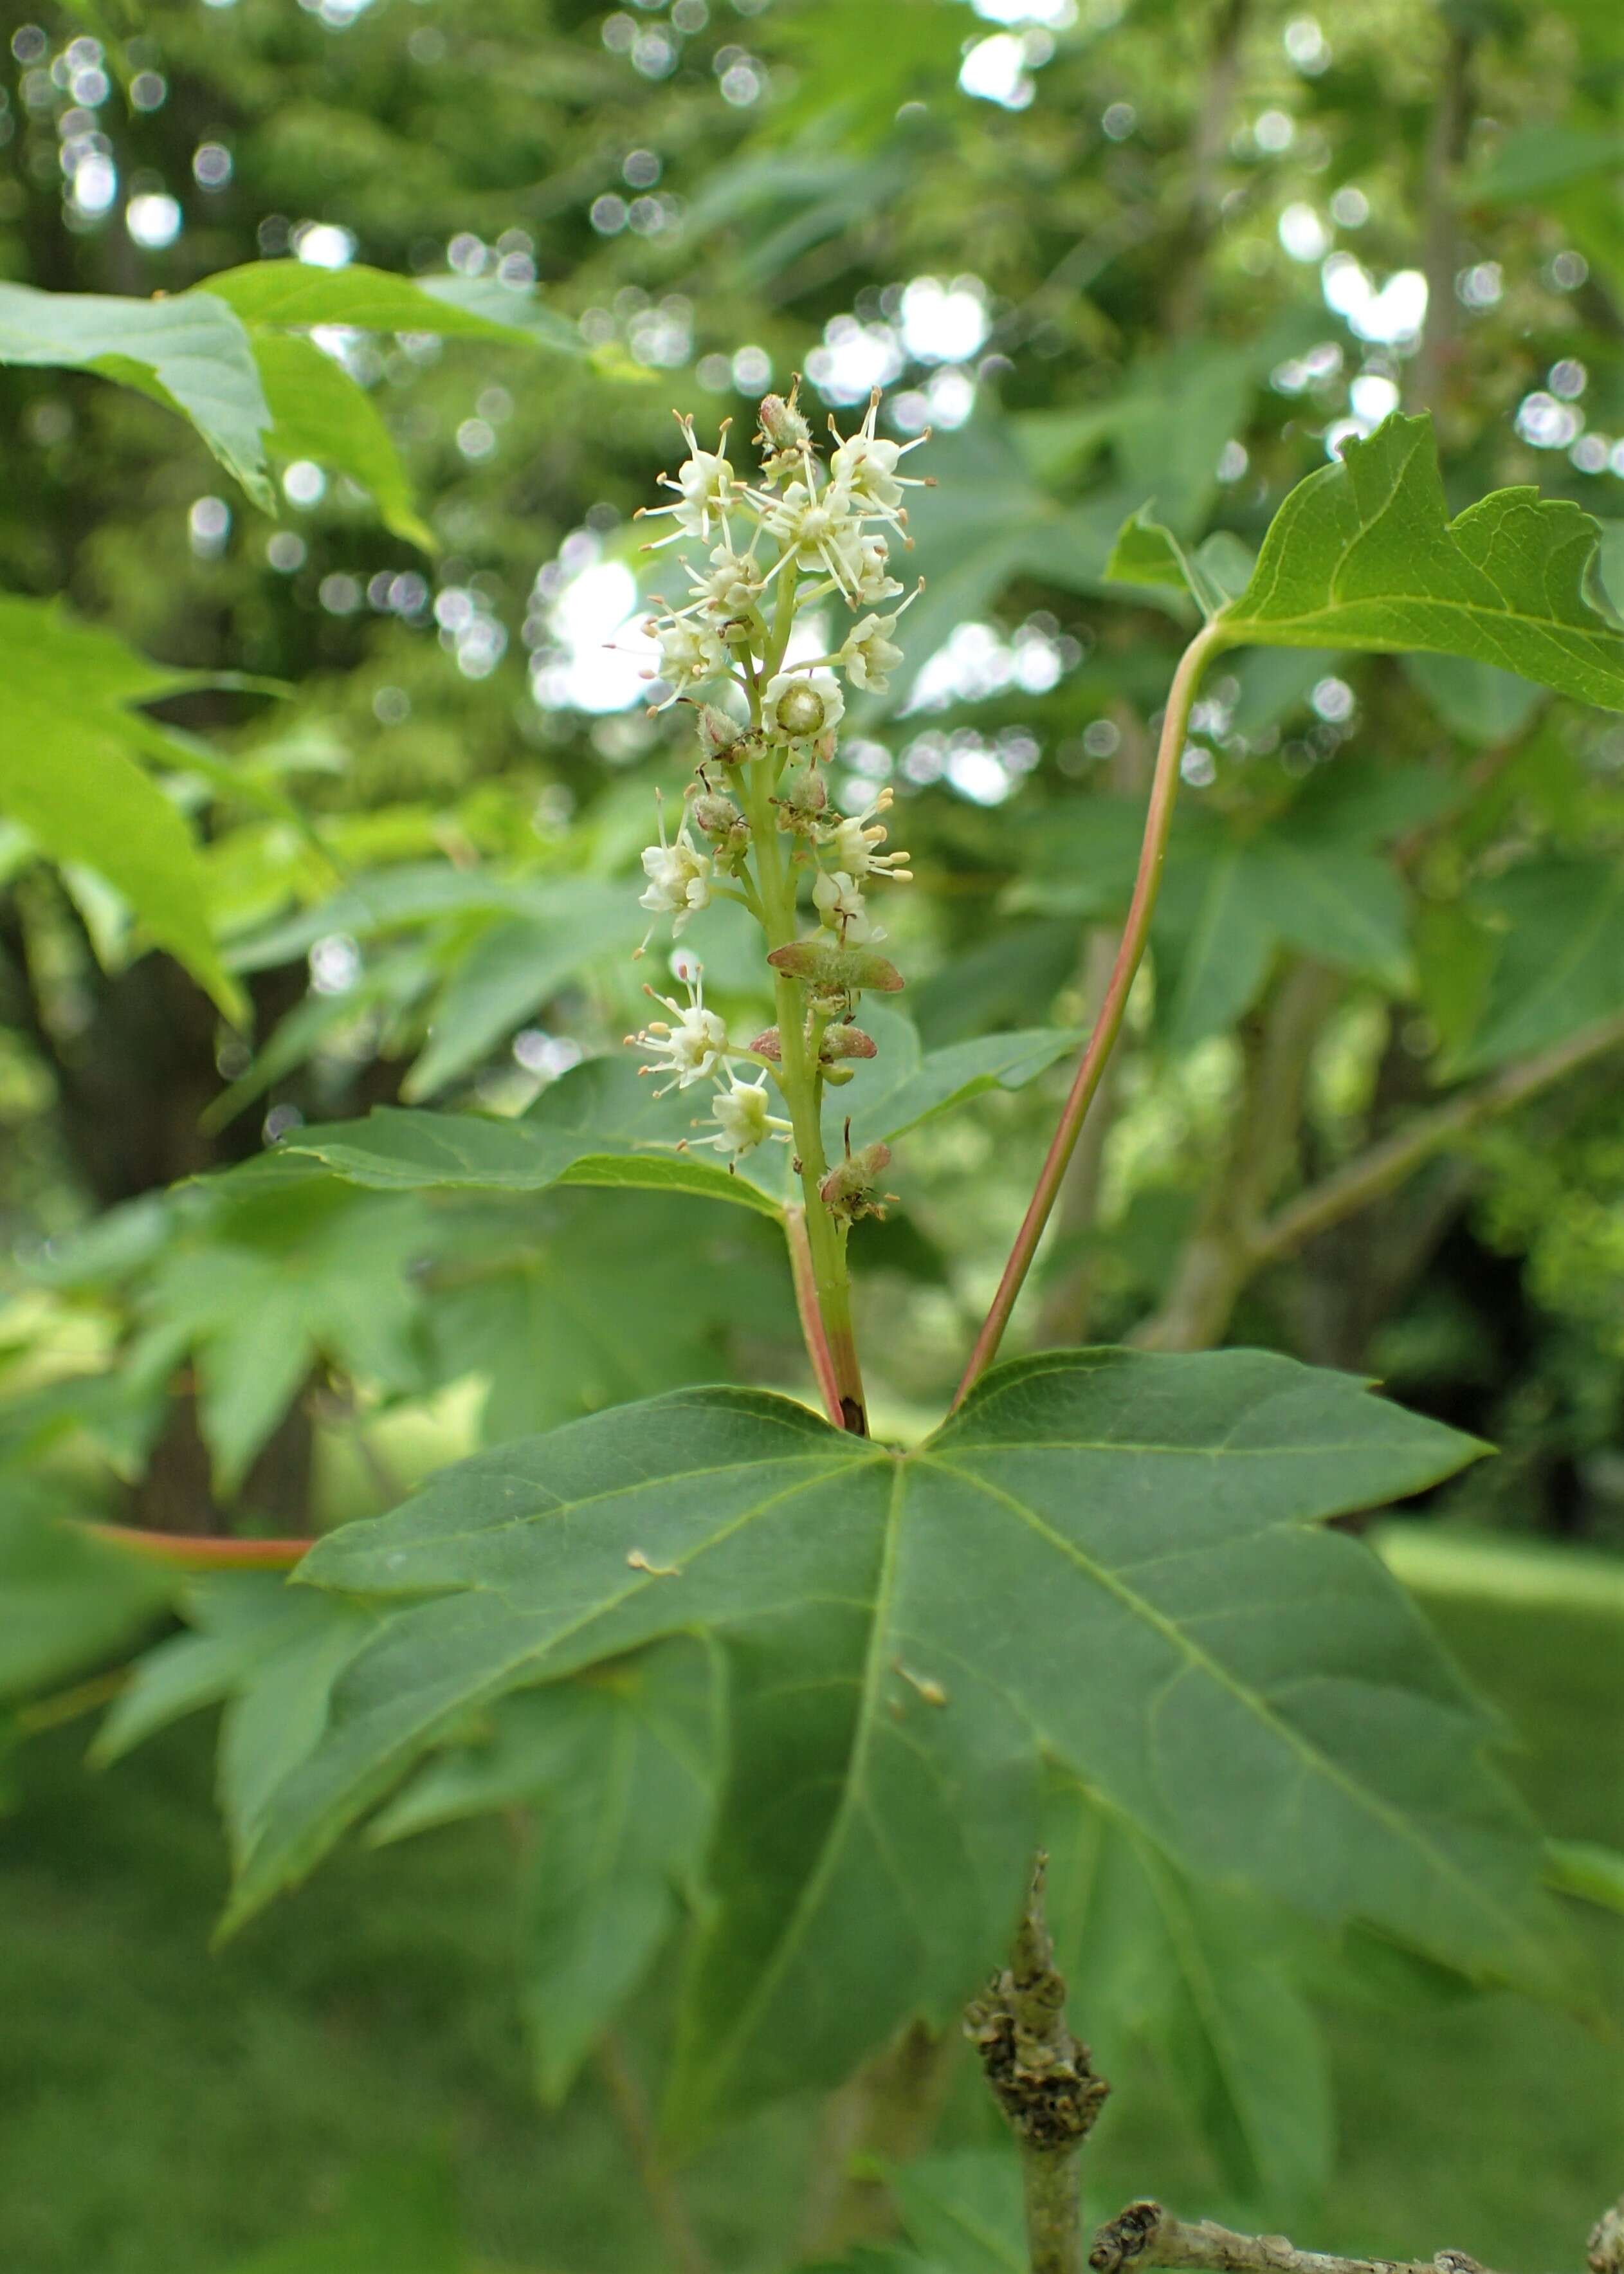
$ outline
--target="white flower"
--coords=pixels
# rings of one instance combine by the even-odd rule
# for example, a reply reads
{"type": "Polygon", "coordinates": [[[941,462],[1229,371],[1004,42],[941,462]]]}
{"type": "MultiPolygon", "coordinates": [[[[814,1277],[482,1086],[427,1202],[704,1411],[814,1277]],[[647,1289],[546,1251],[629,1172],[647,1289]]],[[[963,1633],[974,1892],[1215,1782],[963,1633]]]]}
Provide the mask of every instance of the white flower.
{"type": "Polygon", "coordinates": [[[852,525],[851,499],[840,486],[831,484],[819,495],[802,481],[793,481],[777,499],[763,495],[760,500],[763,529],[780,545],[782,566],[793,563],[796,569],[816,574],[822,571],[841,584],[841,547],[852,525]]]}
{"type": "MultiPolygon", "coordinates": [[[[660,476],[663,486],[677,493],[678,502],[670,506],[643,509],[643,517],[674,516],[677,525],[671,537],[660,541],[668,544],[688,534],[709,539],[713,524],[719,523],[726,534],[727,511],[737,503],[741,487],[722,449],[710,453],[697,447],[692,418],[679,415],[679,422],[688,445],[688,456],[674,477],[660,476]]],[[[725,442],[727,422],[724,422],[721,436],[725,442]]]]}
{"type": "Polygon", "coordinates": [[[836,659],[838,666],[846,669],[854,688],[882,693],[888,691],[891,673],[903,661],[902,651],[888,636],[897,622],[899,612],[885,617],[871,613],[859,620],[840,648],[836,659]]]}
{"type": "Polygon", "coordinates": [[[690,915],[710,905],[712,862],[710,855],[698,850],[689,838],[686,823],[680,826],[673,842],[666,842],[662,804],[658,812],[659,842],[643,850],[642,864],[649,883],[638,904],[655,915],[673,915],[673,937],[680,936],[690,915]]]}
{"type": "Polygon", "coordinates": [[[894,472],[901,452],[898,443],[873,437],[865,430],[840,445],[831,458],[831,477],[847,487],[853,498],[892,508],[901,502],[902,486],[894,472]]]}
{"type": "Polygon", "coordinates": [[[719,1016],[703,1007],[702,975],[697,972],[685,982],[690,998],[686,1006],[648,990],[653,999],[672,1013],[674,1023],[657,1020],[627,1041],[650,1050],[653,1062],[639,1069],[643,1073],[669,1073],[673,1078],[653,1094],[661,1097],[673,1088],[685,1089],[724,1071],[729,1049],[725,1024],[719,1016]]]}
{"type": "Polygon", "coordinates": [[[839,550],[840,572],[836,580],[853,606],[875,604],[900,594],[905,587],[890,575],[886,543],[882,536],[865,533],[854,523],[846,531],[839,550]]]}
{"type": "Polygon", "coordinates": [[[904,488],[928,485],[919,478],[898,477],[896,470],[901,456],[929,439],[929,430],[905,446],[875,435],[875,424],[880,398],[876,391],[871,397],[861,427],[850,440],[840,442],[831,458],[831,479],[847,489],[859,513],[874,512],[891,521],[898,522],[904,488]]]}
{"type": "Polygon", "coordinates": [[[740,553],[723,545],[710,552],[709,570],[690,572],[690,588],[699,598],[698,604],[726,621],[747,614],[759,601],[765,580],[760,565],[750,553],[740,553]]]}
{"type": "Polygon", "coordinates": [[[728,670],[726,651],[714,631],[675,621],[658,631],[658,675],[674,690],[671,701],[680,690],[698,685],[728,670]]]}
{"type": "Polygon", "coordinates": [[[750,1152],[771,1136],[787,1141],[793,1125],[770,1112],[764,1072],[753,1082],[743,1082],[730,1074],[726,1087],[717,1091],[711,1115],[706,1118],[716,1124],[718,1134],[700,1141],[734,1158],[750,1152]]]}
{"type": "Polygon", "coordinates": [[[826,671],[781,673],[770,681],[762,698],[762,731],[776,742],[808,739],[829,732],[837,726],[844,712],[844,698],[837,681],[826,671]]]}
{"type": "Polygon", "coordinates": [[[869,918],[861,889],[848,871],[820,872],[813,885],[813,900],[826,928],[838,933],[844,945],[861,945],[883,939],[887,935],[869,918]]]}
{"type": "Polygon", "coordinates": [[[861,815],[838,819],[823,840],[832,845],[838,869],[856,881],[870,875],[888,876],[897,881],[911,881],[912,871],[906,866],[910,855],[900,850],[881,855],[875,849],[885,841],[888,828],[876,817],[891,808],[894,794],[886,787],[861,815]]]}

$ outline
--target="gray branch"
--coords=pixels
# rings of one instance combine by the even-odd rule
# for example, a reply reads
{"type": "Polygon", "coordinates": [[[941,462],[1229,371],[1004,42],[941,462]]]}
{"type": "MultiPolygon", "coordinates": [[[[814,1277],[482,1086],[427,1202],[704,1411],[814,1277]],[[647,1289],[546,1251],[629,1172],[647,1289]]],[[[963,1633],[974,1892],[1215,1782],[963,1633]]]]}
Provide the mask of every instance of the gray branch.
{"type": "Polygon", "coordinates": [[[1132,2265],[1194,2270],[1196,2274],[1487,2274],[1476,2260],[1459,2251],[1442,2250],[1425,2262],[1350,2257],[1302,2249],[1281,2235],[1253,2236],[1229,2230],[1212,2221],[1183,2222],[1154,2201],[1133,2202],[1097,2232],[1088,2261],[1096,2274],[1118,2274],[1132,2265]]]}
{"type": "MultiPolygon", "coordinates": [[[[1300,2248],[1282,2235],[1250,2236],[1210,2221],[1185,2222],[1154,2201],[1132,2202],[1097,2232],[1088,2259],[1094,2274],[1122,2274],[1132,2267],[1184,2269],[1192,2274],[1488,2274],[1474,2258],[1455,2249],[1441,2249],[1430,2259],[1409,2261],[1346,2256],[1300,2248]]],[[[1590,2274],[1624,2274],[1624,2202],[1603,2214],[1589,2238],[1586,2260],[1590,2274]]]]}
{"type": "Polygon", "coordinates": [[[1624,1044],[1624,1014],[1602,1020],[1524,1059],[1515,1061],[1477,1087],[1464,1091],[1423,1113],[1286,1206],[1257,1231],[1250,1245],[1254,1269],[1284,1255],[1324,1230],[1397,1188],[1429,1157],[1556,1084],[1569,1074],[1624,1044]]]}

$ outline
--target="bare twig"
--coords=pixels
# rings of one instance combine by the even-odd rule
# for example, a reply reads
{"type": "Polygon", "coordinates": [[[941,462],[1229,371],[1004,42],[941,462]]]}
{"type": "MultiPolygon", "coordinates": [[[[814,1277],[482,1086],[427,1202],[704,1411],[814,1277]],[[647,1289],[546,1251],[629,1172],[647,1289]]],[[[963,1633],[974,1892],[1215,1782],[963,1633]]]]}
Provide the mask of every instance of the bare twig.
{"type": "Polygon", "coordinates": [[[680,2190],[661,2156],[657,2134],[643,2085],[618,2033],[610,2030],[599,2042],[597,2060],[626,2135],[646,2195],[676,2274],[710,2274],[710,2262],[692,2225],[680,2190]]]}
{"type": "Polygon", "coordinates": [[[1296,1150],[1306,1074],[1326,1013],[1341,984],[1334,973],[1310,960],[1289,968],[1260,1016],[1243,1028],[1245,1073],[1232,1124],[1228,1156],[1209,1190],[1199,1222],[1184,1247],[1160,1310],[1133,1337],[1143,1347],[1182,1351],[1210,1347],[1222,1335],[1240,1294],[1258,1267],[1255,1254],[1263,1211],[1285,1177],[1296,1150]]]}
{"type": "MultiPolygon", "coordinates": [[[[1063,1180],[1057,1211],[1056,1246],[1075,1251],[1064,1274],[1045,1295],[1039,1315],[1039,1341],[1045,1346],[1078,1344],[1085,1338],[1091,1303],[1093,1269],[1086,1244],[1098,1219],[1106,1144],[1114,1119],[1119,1087],[1120,1058],[1112,1054],[1063,1180]]],[[[1108,926],[1092,926],[1086,939],[1082,970],[1085,1016],[1092,1021],[1101,1009],[1116,952],[1116,939],[1108,926]]]]}
{"type": "MultiPolygon", "coordinates": [[[[1159,1311],[1132,1337],[1140,1347],[1178,1351],[1210,1347],[1222,1337],[1240,1293],[1259,1271],[1402,1186],[1426,1161],[1589,1064],[1624,1046],[1624,1015],[1603,1021],[1545,1050],[1514,1063],[1483,1082],[1420,1114],[1265,1219],[1248,1207],[1242,1186],[1221,1181],[1201,1225],[1180,1262],[1178,1276],[1159,1311]]],[[[1250,1144],[1253,1113],[1249,1104],[1242,1123],[1250,1144]]],[[[1267,1198],[1267,1187],[1253,1187],[1253,1200],[1267,1198]]],[[[1267,1137],[1267,1118],[1259,1113],[1259,1124],[1267,1137]]]]}
{"type": "Polygon", "coordinates": [[[1427,311],[1421,344],[1413,369],[1410,394],[1414,409],[1436,409],[1454,350],[1457,310],[1454,288],[1458,238],[1453,181],[1465,150],[1470,117],[1470,69],[1477,32],[1457,25],[1449,29],[1425,154],[1422,188],[1423,264],[1428,288],[1427,311]]]}
{"type": "Polygon", "coordinates": [[[905,2164],[924,2151],[936,2126],[961,2046],[957,2037],[914,2022],[828,2098],[820,2126],[802,2217],[801,2251],[808,2259],[831,2259],[859,2241],[874,2240],[895,2231],[896,2211],[883,2176],[885,2167],[905,2164]]]}
{"type": "Polygon", "coordinates": [[[1174,338],[1190,333],[1199,322],[1207,272],[1207,255],[1221,216],[1219,185],[1222,162],[1229,142],[1233,111],[1241,84],[1244,45],[1250,0],[1220,0],[1214,23],[1200,102],[1193,124],[1189,148],[1191,180],[1183,250],[1165,293],[1164,327],[1174,338]]]}
{"type": "Polygon", "coordinates": [[[226,1569],[292,1569],[308,1554],[313,1542],[309,1539],[225,1538],[175,1534],[116,1525],[89,1523],[81,1528],[143,1558],[199,1572],[226,1569]]]}
{"type": "Polygon", "coordinates": [[[1252,2236],[1208,2222],[1190,2223],[1180,2220],[1155,2202],[1143,2201],[1131,2204],[1098,2231],[1087,2262],[1097,2274],[1118,2274],[1130,2266],[1188,2269],[1198,2274],[1487,2274],[1477,2262],[1462,2252],[1446,2249],[1425,2262],[1350,2257],[1301,2249],[1281,2235],[1252,2236]]]}
{"type": "Polygon", "coordinates": [[[1054,1949],[1043,1913],[1046,1858],[1040,1855],[1010,1965],[995,1977],[984,1995],[966,2008],[966,2029],[977,2047],[989,2083],[1014,2132],[1020,2150],[1031,2274],[1081,2274],[1083,2258],[1079,2152],[1110,2089],[1091,2068],[1089,2048],[1072,2035],[1065,2018],[1066,1984],[1054,1966],[1054,1949]]]}
{"type": "Polygon", "coordinates": [[[1486,1081],[1422,1114],[1283,1208],[1258,1232],[1252,1247],[1255,1269],[1292,1251],[1307,1239],[1396,1188],[1426,1159],[1484,1123],[1515,1108],[1590,1062],[1624,1045],[1624,1015],[1595,1024],[1563,1042],[1509,1065],[1486,1081]]]}

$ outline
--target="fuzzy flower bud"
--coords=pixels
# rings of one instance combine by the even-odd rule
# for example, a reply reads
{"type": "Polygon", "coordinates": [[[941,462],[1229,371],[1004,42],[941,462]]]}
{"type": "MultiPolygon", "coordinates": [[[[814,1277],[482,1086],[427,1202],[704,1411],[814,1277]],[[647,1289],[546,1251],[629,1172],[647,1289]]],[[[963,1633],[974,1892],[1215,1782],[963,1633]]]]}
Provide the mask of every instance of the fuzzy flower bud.
{"type": "Polygon", "coordinates": [[[811,441],[811,425],[797,405],[798,382],[787,399],[772,393],[762,399],[759,408],[760,427],[757,439],[763,450],[770,454],[785,453],[800,454],[811,441]]]}
{"type": "Polygon", "coordinates": [[[724,794],[703,791],[693,799],[692,814],[696,825],[706,834],[726,836],[745,818],[741,810],[732,799],[724,794]]]}
{"type": "Polygon", "coordinates": [[[727,763],[746,755],[742,746],[748,740],[748,729],[714,704],[698,705],[697,735],[703,760],[727,763]]]}
{"type": "Polygon", "coordinates": [[[881,1141],[850,1153],[831,1169],[819,1185],[819,1196],[833,1216],[849,1223],[868,1215],[883,1217],[885,1201],[896,1196],[877,1192],[878,1181],[891,1160],[890,1147],[881,1141]]]}
{"type": "Polygon", "coordinates": [[[1624,2197],[1605,2212],[1590,2234],[1587,2245],[1587,2263],[1591,2274],[1624,2274],[1624,2197]]]}
{"type": "Polygon", "coordinates": [[[804,764],[798,772],[786,775],[775,801],[779,828],[808,837],[820,835],[829,800],[827,784],[816,764],[804,764]]]}
{"type": "Polygon", "coordinates": [[[838,1023],[824,1031],[820,1046],[820,1062],[829,1065],[847,1059],[872,1059],[878,1054],[873,1037],[853,1024],[838,1023]]]}

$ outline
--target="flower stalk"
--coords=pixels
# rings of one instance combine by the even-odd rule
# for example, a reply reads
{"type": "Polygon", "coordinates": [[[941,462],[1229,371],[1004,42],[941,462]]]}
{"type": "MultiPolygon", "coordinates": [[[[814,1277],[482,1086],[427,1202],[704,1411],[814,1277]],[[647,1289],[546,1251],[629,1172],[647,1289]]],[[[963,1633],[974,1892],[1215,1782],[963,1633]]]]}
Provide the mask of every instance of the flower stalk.
{"type": "Polygon", "coordinates": [[[876,434],[877,391],[856,434],[835,439],[825,467],[793,393],[761,403],[759,478],[741,478],[726,452],[700,448],[690,419],[680,419],[689,453],[675,477],[663,478],[677,501],[652,510],[677,524],[660,546],[697,538],[710,547],[705,564],[683,561],[690,597],[649,621],[659,644],[660,711],[682,699],[697,701],[699,752],[681,822],[643,852],[643,907],[678,935],[718,897],[742,901],[761,925],[773,975],[775,1026],[742,1049],[703,997],[703,967],[695,958],[673,959],[688,1001],[650,993],[668,1013],[632,1036],[666,1091],[709,1086],[712,1103],[698,1141],[723,1154],[730,1167],[766,1141],[791,1143],[801,1200],[788,1221],[793,1270],[808,1347],[831,1420],[857,1434],[868,1433],[846,1254],[851,1222],[880,1208],[870,1177],[885,1164],[876,1147],[831,1166],[822,1131],[825,1089],[852,1078],[846,1059],[874,1053],[853,1022],[863,987],[901,985],[892,968],[869,951],[885,936],[868,906],[873,885],[910,881],[906,852],[883,852],[889,793],[849,816],[836,809],[828,778],[845,702],[839,679],[883,692],[901,653],[890,636],[900,611],[876,613],[904,589],[889,573],[888,542],[906,530],[899,461],[912,448],[876,434]],[[856,619],[848,636],[831,646],[820,624],[808,659],[793,660],[798,613],[825,601],[846,607],[856,619]],[[742,1058],[759,1069],[748,1081],[733,1071],[742,1058]],[[769,1081],[786,1111],[771,1111],[769,1081]]]}

